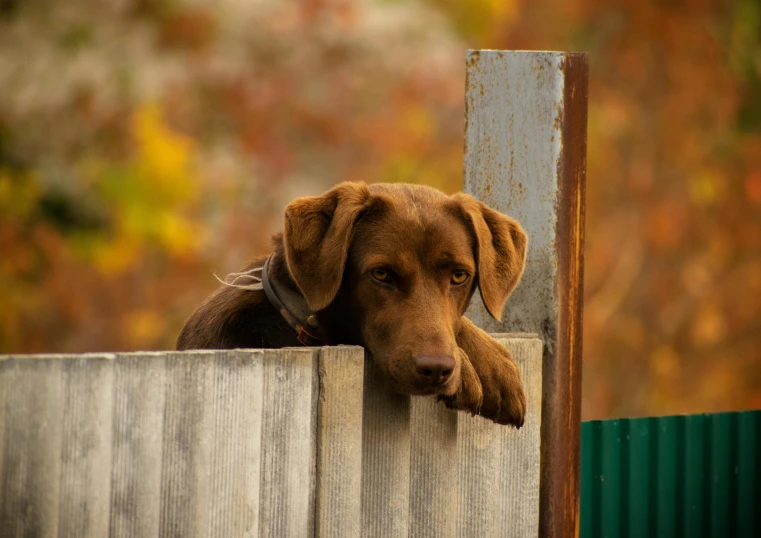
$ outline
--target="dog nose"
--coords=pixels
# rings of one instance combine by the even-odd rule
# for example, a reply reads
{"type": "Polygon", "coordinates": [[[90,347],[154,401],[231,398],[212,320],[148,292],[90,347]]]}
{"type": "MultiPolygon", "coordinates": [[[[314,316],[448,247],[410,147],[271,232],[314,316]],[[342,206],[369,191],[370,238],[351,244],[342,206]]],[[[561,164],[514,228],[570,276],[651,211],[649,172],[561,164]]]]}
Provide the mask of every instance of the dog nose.
{"type": "Polygon", "coordinates": [[[451,375],[455,366],[455,360],[453,356],[416,355],[414,359],[416,370],[419,376],[429,383],[434,384],[444,384],[451,375]]]}

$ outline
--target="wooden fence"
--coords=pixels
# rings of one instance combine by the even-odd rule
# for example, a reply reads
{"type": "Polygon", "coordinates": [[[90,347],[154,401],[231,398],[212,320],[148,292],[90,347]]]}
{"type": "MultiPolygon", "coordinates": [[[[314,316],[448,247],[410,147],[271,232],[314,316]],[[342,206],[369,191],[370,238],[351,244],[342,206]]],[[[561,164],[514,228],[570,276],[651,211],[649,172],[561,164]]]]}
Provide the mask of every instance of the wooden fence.
{"type": "Polygon", "coordinates": [[[0,359],[0,535],[82,537],[157,536],[208,537],[263,536],[280,537],[535,536],[538,528],[539,451],[542,343],[530,336],[502,339],[518,363],[527,389],[529,413],[521,431],[449,410],[430,397],[403,397],[386,391],[360,347],[334,347],[276,350],[75,355],[7,356],[0,359]]]}

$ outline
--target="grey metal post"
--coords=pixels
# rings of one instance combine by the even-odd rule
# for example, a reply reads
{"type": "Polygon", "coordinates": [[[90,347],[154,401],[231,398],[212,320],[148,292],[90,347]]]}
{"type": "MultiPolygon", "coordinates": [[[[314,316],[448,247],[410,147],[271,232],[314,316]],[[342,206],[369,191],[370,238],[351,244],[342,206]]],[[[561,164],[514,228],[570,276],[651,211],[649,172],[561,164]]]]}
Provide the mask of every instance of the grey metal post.
{"type": "Polygon", "coordinates": [[[544,343],[541,447],[540,536],[572,536],[578,532],[582,311],[588,66],[586,53],[516,52],[484,50],[469,52],[467,57],[466,108],[465,191],[521,222],[530,237],[527,264],[522,281],[508,302],[502,324],[491,318],[479,299],[475,301],[468,314],[475,323],[489,332],[537,332],[544,343]]]}

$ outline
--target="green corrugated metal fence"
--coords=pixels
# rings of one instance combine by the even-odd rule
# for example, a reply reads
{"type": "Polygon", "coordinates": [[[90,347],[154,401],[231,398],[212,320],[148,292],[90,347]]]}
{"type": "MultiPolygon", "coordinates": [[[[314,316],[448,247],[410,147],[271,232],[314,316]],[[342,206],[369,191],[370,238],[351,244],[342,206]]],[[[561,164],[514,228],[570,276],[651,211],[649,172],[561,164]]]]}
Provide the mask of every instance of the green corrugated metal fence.
{"type": "Polygon", "coordinates": [[[582,423],[581,458],[581,520],[580,537],[585,538],[610,537],[686,537],[761,537],[761,411],[596,421],[582,423]]]}

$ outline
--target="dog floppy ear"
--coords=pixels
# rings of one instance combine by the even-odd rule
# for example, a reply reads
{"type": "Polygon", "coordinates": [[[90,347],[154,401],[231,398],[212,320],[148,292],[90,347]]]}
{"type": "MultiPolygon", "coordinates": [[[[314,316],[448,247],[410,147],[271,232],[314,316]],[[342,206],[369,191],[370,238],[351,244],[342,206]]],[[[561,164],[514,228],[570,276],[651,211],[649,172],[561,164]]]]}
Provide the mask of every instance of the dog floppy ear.
{"type": "Polygon", "coordinates": [[[528,239],[526,233],[518,222],[492,209],[468,195],[460,193],[454,196],[464,211],[476,237],[477,243],[478,283],[483,302],[492,317],[500,321],[503,307],[509,295],[517,285],[524,271],[528,239]]]}
{"type": "Polygon", "coordinates": [[[285,213],[284,242],[287,266],[293,279],[303,294],[310,309],[317,311],[325,308],[333,301],[340,287],[348,252],[353,226],[366,207],[370,195],[366,184],[345,182],[336,186],[321,196],[299,198],[286,207],[285,213]]]}

